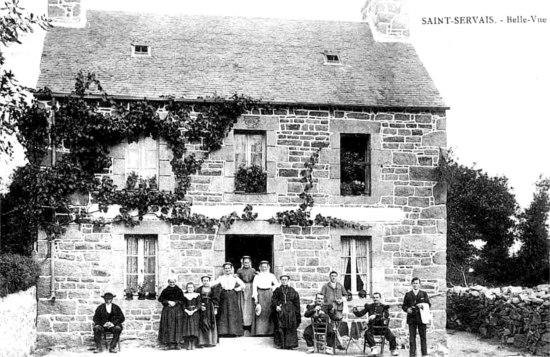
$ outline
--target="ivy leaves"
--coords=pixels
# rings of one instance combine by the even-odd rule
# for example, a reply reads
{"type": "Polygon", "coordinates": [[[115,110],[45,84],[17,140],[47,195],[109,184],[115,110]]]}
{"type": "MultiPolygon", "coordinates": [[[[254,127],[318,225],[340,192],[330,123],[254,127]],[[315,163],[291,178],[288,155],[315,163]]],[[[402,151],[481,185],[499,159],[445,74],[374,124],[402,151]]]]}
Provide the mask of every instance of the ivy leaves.
{"type": "Polygon", "coordinates": [[[268,222],[272,224],[278,223],[288,227],[294,225],[305,227],[314,225],[327,227],[328,226],[335,228],[350,228],[362,230],[370,228],[369,226],[336,218],[329,216],[326,217],[320,214],[316,215],[315,219],[311,219],[311,209],[314,205],[313,196],[308,192],[314,187],[313,171],[319,159],[321,147],[317,151],[313,152],[309,159],[304,164],[305,169],[301,173],[302,178],[301,180],[304,184],[304,190],[299,196],[303,201],[299,206],[297,210],[288,210],[276,213],[275,217],[270,218],[268,222]]]}

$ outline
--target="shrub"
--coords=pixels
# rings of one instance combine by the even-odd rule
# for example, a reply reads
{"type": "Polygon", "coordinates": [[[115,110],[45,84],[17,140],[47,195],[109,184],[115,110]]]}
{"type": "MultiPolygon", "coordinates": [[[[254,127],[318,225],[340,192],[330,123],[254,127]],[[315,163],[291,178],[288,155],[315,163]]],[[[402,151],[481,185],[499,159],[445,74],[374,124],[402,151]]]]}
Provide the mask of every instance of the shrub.
{"type": "Polygon", "coordinates": [[[235,175],[235,191],[243,191],[247,193],[265,193],[266,189],[267,173],[263,171],[262,167],[257,165],[253,165],[248,167],[242,166],[239,167],[235,175]]]}
{"type": "Polygon", "coordinates": [[[36,285],[39,277],[40,268],[33,258],[14,254],[2,254],[0,257],[0,297],[4,297],[10,294],[26,290],[31,287],[36,285]]]}

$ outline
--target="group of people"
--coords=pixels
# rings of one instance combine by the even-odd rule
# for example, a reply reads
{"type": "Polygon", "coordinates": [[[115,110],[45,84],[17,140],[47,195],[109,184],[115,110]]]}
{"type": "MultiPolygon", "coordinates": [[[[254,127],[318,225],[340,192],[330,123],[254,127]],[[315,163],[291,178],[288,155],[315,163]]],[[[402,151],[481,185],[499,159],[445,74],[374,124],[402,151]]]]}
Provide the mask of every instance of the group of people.
{"type": "MultiPolygon", "coordinates": [[[[211,347],[217,345],[219,336],[270,336],[274,334],[275,328],[281,325],[275,314],[285,308],[285,312],[289,309],[284,302],[277,305],[275,301],[279,295],[283,301],[296,297],[296,308],[299,317],[299,297],[294,290],[289,294],[288,277],[281,279],[281,285],[271,272],[268,261],[261,261],[258,271],[251,266],[251,258],[247,255],[241,259],[242,265],[235,274],[233,264],[228,262],[223,264],[223,274],[211,282],[210,276],[202,276],[201,281],[202,285],[196,289],[193,283],[188,283],[184,292],[175,285],[175,279],[169,279],[169,286],[163,290],[158,299],[163,305],[158,339],[169,349],[181,349],[182,345],[191,350],[197,347],[211,347]]],[[[297,335],[295,339],[297,347],[297,335]]]]}
{"type": "MultiPolygon", "coordinates": [[[[332,346],[342,348],[341,341],[337,340],[338,323],[342,321],[343,301],[346,296],[351,299],[345,288],[337,281],[338,273],[333,271],[329,274],[330,282],[324,285],[320,293],[316,294],[314,302],[306,306],[305,317],[312,318],[312,322],[330,323],[327,331],[325,351],[329,354],[334,354],[332,346]]],[[[420,342],[422,356],[428,356],[426,334],[427,322],[423,315],[428,313],[431,306],[428,295],[425,291],[420,290],[421,281],[417,276],[411,280],[412,290],[406,293],[403,301],[402,308],[407,314],[407,323],[409,327],[409,353],[411,357],[416,355],[416,342],[417,330],[420,337],[420,342]]],[[[382,303],[382,296],[378,291],[372,294],[373,303],[366,303],[361,310],[356,307],[352,309],[353,314],[358,317],[367,315],[368,325],[364,336],[366,344],[372,349],[375,344],[375,326],[385,326],[384,338],[388,341],[391,355],[398,356],[396,337],[387,326],[390,306],[382,303]]],[[[310,354],[314,352],[314,335],[313,326],[309,325],[304,331],[304,337],[310,354]]],[[[366,292],[363,291],[364,295],[360,293],[359,297],[366,297],[366,292]]]]}
{"type": "MultiPolygon", "coordinates": [[[[163,290],[158,299],[163,306],[158,336],[160,342],[168,349],[180,349],[184,347],[190,350],[200,347],[211,347],[218,344],[220,336],[273,336],[275,347],[282,349],[293,349],[298,347],[297,329],[301,323],[300,300],[298,292],[289,285],[290,276],[286,275],[279,276],[279,282],[271,272],[268,261],[262,261],[257,272],[251,265],[251,257],[245,256],[242,260],[242,265],[235,274],[232,263],[223,263],[223,274],[213,281],[208,275],[201,278],[201,284],[197,289],[192,282],[187,283],[184,291],[177,286],[175,278],[169,278],[167,287],[163,290]]],[[[335,332],[338,324],[343,319],[344,301],[352,297],[338,280],[338,273],[334,272],[329,273],[330,281],[322,287],[321,292],[316,294],[314,302],[306,306],[304,317],[311,318],[313,322],[325,322],[331,326],[327,330],[326,353],[334,353],[331,346],[342,347],[335,332]]],[[[421,312],[425,305],[430,305],[428,295],[419,289],[421,281],[417,278],[412,278],[412,290],[405,295],[402,307],[407,314],[410,337],[410,356],[416,356],[416,332],[420,335],[422,356],[427,356],[426,325],[421,318],[421,312]]],[[[102,296],[106,301],[96,309],[94,317],[94,337],[97,353],[103,350],[102,338],[105,331],[113,333],[109,351],[115,353],[117,344],[125,318],[120,308],[111,302],[115,296],[109,292],[102,296]]],[[[389,306],[381,303],[381,293],[373,293],[373,304],[365,304],[362,310],[355,308],[351,312],[360,317],[368,314],[368,327],[365,333],[366,342],[370,347],[374,346],[373,326],[382,324],[389,316],[389,306]]],[[[310,352],[314,352],[314,333],[311,325],[304,330],[303,336],[310,352]]],[[[391,355],[397,355],[397,347],[395,335],[387,328],[385,337],[389,344],[391,355]]]]}

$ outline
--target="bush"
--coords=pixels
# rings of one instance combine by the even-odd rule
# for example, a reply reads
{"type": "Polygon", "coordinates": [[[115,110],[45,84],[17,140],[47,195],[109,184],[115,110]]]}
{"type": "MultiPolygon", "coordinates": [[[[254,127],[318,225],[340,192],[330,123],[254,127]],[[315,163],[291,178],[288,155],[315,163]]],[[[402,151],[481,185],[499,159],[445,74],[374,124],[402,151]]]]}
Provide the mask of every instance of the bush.
{"type": "Polygon", "coordinates": [[[240,166],[237,171],[235,175],[235,191],[243,191],[247,193],[266,193],[266,187],[267,175],[259,165],[253,165],[248,167],[240,166]]]}
{"type": "Polygon", "coordinates": [[[26,290],[31,287],[36,285],[39,277],[40,268],[33,258],[23,256],[14,254],[2,254],[0,257],[0,297],[4,297],[10,294],[26,290]]]}

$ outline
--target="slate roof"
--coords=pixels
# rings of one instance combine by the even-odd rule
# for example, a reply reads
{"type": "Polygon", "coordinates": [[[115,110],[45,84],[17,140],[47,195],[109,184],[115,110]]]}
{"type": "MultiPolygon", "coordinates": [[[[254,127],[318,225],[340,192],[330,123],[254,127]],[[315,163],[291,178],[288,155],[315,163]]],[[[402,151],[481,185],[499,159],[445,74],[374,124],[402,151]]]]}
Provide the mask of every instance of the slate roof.
{"type": "Polygon", "coordinates": [[[41,71],[37,88],[47,86],[55,93],[70,93],[74,88],[74,79],[77,71],[94,72],[109,95],[156,98],[165,95],[193,99],[200,97],[241,93],[270,102],[388,107],[447,108],[429,75],[411,45],[402,43],[376,43],[367,23],[256,18],[221,17],[94,11],[88,11],[86,28],[54,28],[47,32],[41,63],[41,71]],[[152,55],[148,57],[131,57],[132,44],[146,44],[151,46],[152,55]],[[322,52],[326,50],[336,52],[341,58],[343,65],[325,65],[322,52]]]}

